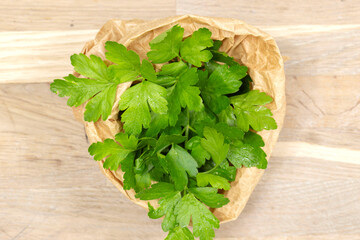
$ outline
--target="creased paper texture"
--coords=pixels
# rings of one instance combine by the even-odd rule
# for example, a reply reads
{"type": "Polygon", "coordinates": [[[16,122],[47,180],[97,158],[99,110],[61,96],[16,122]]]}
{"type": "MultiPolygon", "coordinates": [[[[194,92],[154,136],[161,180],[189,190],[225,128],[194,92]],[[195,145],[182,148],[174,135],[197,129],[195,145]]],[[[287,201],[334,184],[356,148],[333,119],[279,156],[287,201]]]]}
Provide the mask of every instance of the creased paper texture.
{"type": "MultiPolygon", "coordinates": [[[[141,59],[146,58],[146,53],[150,50],[149,43],[157,35],[177,24],[181,25],[185,30],[184,37],[188,36],[201,27],[207,27],[212,33],[212,39],[222,40],[223,44],[220,50],[226,52],[240,63],[246,65],[249,69],[249,73],[254,82],[254,88],[265,92],[273,97],[274,101],[267,106],[272,110],[278,126],[277,130],[259,132],[266,144],[264,150],[269,158],[283,124],[285,113],[285,81],[283,61],[278,48],[273,38],[264,32],[239,20],[234,19],[205,17],[190,15],[185,15],[150,21],[134,20],[111,20],[102,27],[93,41],[87,42],[82,51],[86,55],[94,54],[105,59],[105,51],[104,46],[106,41],[115,41],[123,44],[128,48],[138,53],[141,59]]],[[[264,171],[256,168],[238,168],[236,179],[231,185],[231,189],[225,192],[225,196],[230,199],[230,203],[219,209],[211,209],[215,215],[222,222],[234,220],[239,216],[264,171]]],[[[118,87],[116,100],[110,116],[107,121],[89,122],[83,122],[84,105],[73,109],[75,117],[84,124],[90,143],[101,141],[107,138],[114,138],[115,134],[121,131],[121,124],[118,118],[118,103],[123,93],[132,83],[123,83],[118,87]]],[[[99,162],[100,167],[103,172],[122,193],[132,201],[147,209],[147,201],[142,201],[135,198],[133,189],[128,191],[123,189],[123,179],[121,170],[111,171],[102,167],[103,162],[99,162]]]]}

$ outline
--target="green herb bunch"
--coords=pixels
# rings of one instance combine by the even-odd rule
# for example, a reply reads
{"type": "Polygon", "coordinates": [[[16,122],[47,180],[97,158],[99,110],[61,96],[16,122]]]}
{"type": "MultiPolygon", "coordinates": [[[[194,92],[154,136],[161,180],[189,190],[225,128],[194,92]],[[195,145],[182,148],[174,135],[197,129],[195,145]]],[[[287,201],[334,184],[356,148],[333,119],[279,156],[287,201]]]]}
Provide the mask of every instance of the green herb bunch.
{"type": "Polygon", "coordinates": [[[134,189],[137,193],[136,197],[142,200],[150,200],[159,199],[157,209],[149,204],[149,217],[155,219],[163,217],[162,228],[165,232],[169,232],[166,239],[193,239],[198,236],[201,240],[214,239],[214,228],[219,228],[219,221],[208,208],[221,208],[228,203],[230,199],[225,198],[222,190],[229,190],[231,181],[235,180],[237,167],[256,167],[262,169],[267,167],[266,153],[262,150],[264,143],[256,131],[275,129],[278,128],[270,110],[263,105],[272,102],[271,96],[257,90],[251,90],[252,82],[246,66],[242,66],[224,52],[218,51],[223,42],[211,39],[211,32],[206,28],[199,29],[183,40],[184,29],[177,24],[151,41],[147,59],[140,61],[138,54],[119,43],[108,41],[105,45],[107,60],[114,64],[109,65],[95,55],[88,57],[83,54],[75,54],[70,58],[75,71],[86,78],[80,78],[70,75],[61,80],[57,78],[51,85],[51,90],[61,97],[68,96],[68,106],[78,106],[86,102],[84,121],[106,120],[110,114],[115,100],[117,85],[131,80],[134,84],[124,92],[119,102],[119,111],[120,119],[123,124],[123,131],[117,134],[114,138],[92,144],[89,148],[89,153],[98,161],[105,159],[103,167],[113,170],[120,168],[124,173],[124,190],[134,189]],[[188,230],[191,218],[193,231],[188,230]],[[157,73],[154,67],[157,63],[160,70],[157,73]]]}

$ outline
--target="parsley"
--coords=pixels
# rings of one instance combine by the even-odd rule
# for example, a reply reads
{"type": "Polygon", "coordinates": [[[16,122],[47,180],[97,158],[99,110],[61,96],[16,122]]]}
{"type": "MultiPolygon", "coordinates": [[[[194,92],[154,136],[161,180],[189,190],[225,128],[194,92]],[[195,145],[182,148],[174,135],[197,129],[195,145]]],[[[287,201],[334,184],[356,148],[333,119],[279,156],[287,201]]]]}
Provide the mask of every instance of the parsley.
{"type": "Polygon", "coordinates": [[[219,189],[229,190],[230,188],[230,184],[227,179],[224,178],[220,176],[214,175],[210,173],[198,173],[196,177],[198,186],[206,186],[210,184],[213,187],[219,189]]]}
{"type": "Polygon", "coordinates": [[[105,49],[107,50],[106,54],[106,58],[116,64],[108,67],[113,70],[118,78],[120,79],[120,82],[133,81],[140,73],[140,59],[138,55],[133,51],[128,51],[125,46],[116,42],[108,41],[105,45],[105,49]]]}
{"type": "Polygon", "coordinates": [[[158,36],[150,42],[151,52],[150,50],[147,54],[148,58],[154,63],[164,63],[178,56],[179,56],[179,52],[180,46],[182,42],[183,37],[184,29],[179,26],[180,25],[175,25],[174,27],[163,33],[158,36]]]}
{"type": "Polygon", "coordinates": [[[231,102],[234,106],[234,112],[237,118],[237,126],[244,131],[248,131],[250,125],[256,131],[276,129],[277,127],[275,120],[271,117],[272,115],[271,110],[263,106],[264,105],[271,102],[272,98],[266,94],[257,90],[253,90],[244,94],[235,96],[231,98],[231,102]]]}
{"type": "Polygon", "coordinates": [[[202,82],[202,87],[201,91],[205,102],[213,112],[218,114],[223,110],[229,106],[230,102],[229,98],[225,95],[234,93],[238,91],[242,83],[241,79],[247,75],[247,67],[238,65],[229,66],[224,64],[225,65],[216,65],[216,67],[209,77],[204,76],[205,78],[202,82]]]}
{"type": "Polygon", "coordinates": [[[208,152],[209,152],[213,160],[216,164],[220,164],[226,157],[229,150],[229,144],[224,143],[224,136],[220,133],[218,133],[215,129],[207,127],[206,128],[205,126],[203,135],[204,134],[205,138],[201,139],[201,146],[208,152]]]}
{"type": "Polygon", "coordinates": [[[169,123],[172,127],[176,124],[177,120],[182,108],[188,107],[189,110],[193,110],[198,111],[202,108],[202,100],[199,95],[200,91],[198,87],[194,86],[198,81],[198,76],[196,72],[196,68],[192,68],[185,71],[179,78],[179,79],[169,90],[168,98],[167,98],[169,105],[169,109],[168,113],[169,119],[169,123]]]}
{"type": "Polygon", "coordinates": [[[124,123],[124,128],[126,132],[136,135],[140,134],[142,130],[142,125],[144,128],[148,128],[151,121],[151,116],[149,106],[154,113],[165,114],[168,109],[167,107],[166,92],[165,88],[151,82],[147,81],[143,81],[127,90],[121,97],[121,101],[119,103],[119,110],[125,110],[122,116],[122,120],[124,123]]]}
{"type": "Polygon", "coordinates": [[[196,160],[184,149],[178,145],[174,145],[170,150],[166,156],[166,160],[170,174],[175,184],[176,189],[183,190],[187,186],[188,180],[188,176],[192,177],[196,177],[197,173],[198,173],[196,160]]]}
{"type": "Polygon", "coordinates": [[[78,78],[72,75],[63,78],[65,80],[57,79],[50,85],[51,91],[58,94],[61,96],[68,96],[70,97],[67,103],[70,106],[78,106],[89,100],[89,101],[86,105],[86,110],[84,114],[84,121],[97,121],[101,115],[103,120],[106,120],[110,114],[115,97],[117,85],[120,83],[120,79],[116,77],[114,71],[107,67],[105,63],[97,56],[93,55],[89,58],[83,54],[76,55],[76,54],[71,57],[71,62],[77,72],[90,79],[82,78],[78,78]]]}
{"type": "Polygon", "coordinates": [[[194,194],[197,198],[203,202],[208,206],[212,208],[219,208],[225,205],[229,202],[229,199],[225,198],[223,194],[219,194],[216,188],[206,187],[197,187],[195,188],[189,188],[189,191],[194,194]]]}
{"type": "Polygon", "coordinates": [[[76,72],[84,77],[69,75],[52,83],[50,89],[61,97],[69,97],[67,104],[71,106],[85,105],[84,121],[94,121],[101,119],[106,120],[112,112],[118,85],[129,81],[133,82],[132,86],[124,92],[119,101],[120,120],[123,124],[123,132],[118,133],[114,139],[106,139],[102,142],[93,143],[89,148],[89,153],[98,161],[104,160],[103,167],[115,171],[120,167],[124,173],[123,186],[125,190],[134,189],[139,200],[159,200],[157,209],[149,203],[149,217],[155,219],[164,217],[161,225],[163,230],[168,233],[167,240],[190,240],[198,236],[201,240],[214,239],[214,228],[219,228],[219,221],[208,208],[221,208],[229,202],[222,192],[229,190],[236,177],[237,168],[248,167],[267,168],[267,161],[262,138],[255,131],[276,129],[277,125],[270,110],[264,106],[273,100],[270,96],[257,90],[251,90],[252,84],[247,67],[239,64],[229,55],[220,51],[221,41],[211,39],[211,32],[205,28],[200,28],[191,35],[184,39],[184,29],[178,24],[156,37],[150,43],[150,50],[147,54],[148,59],[140,59],[137,53],[116,42],[105,42],[106,62],[94,55],[88,57],[83,54],[71,55],[71,62],[76,72]],[[193,225],[192,232],[188,227],[191,220],[193,225]]]}
{"type": "Polygon", "coordinates": [[[129,136],[124,133],[118,133],[115,137],[116,142],[111,139],[107,139],[103,142],[99,142],[92,144],[89,148],[89,153],[94,156],[95,160],[99,161],[107,157],[103,165],[104,168],[108,168],[112,170],[116,170],[122,161],[127,158],[132,159],[134,158],[134,154],[132,154],[136,149],[138,140],[133,136],[129,136]]]}
{"type": "Polygon", "coordinates": [[[193,33],[192,36],[189,37],[182,42],[181,49],[181,55],[184,59],[184,60],[197,67],[201,67],[203,61],[204,62],[208,62],[212,57],[212,55],[210,51],[205,48],[213,46],[213,41],[211,38],[211,33],[208,29],[204,28],[201,28],[193,33]]]}
{"type": "Polygon", "coordinates": [[[176,220],[180,227],[184,227],[188,226],[190,222],[190,218],[192,219],[193,227],[193,233],[195,237],[200,237],[200,239],[212,239],[215,235],[213,228],[219,228],[219,220],[211,213],[209,209],[204,206],[192,193],[188,193],[183,197],[175,207],[174,212],[176,216],[176,220]]]}

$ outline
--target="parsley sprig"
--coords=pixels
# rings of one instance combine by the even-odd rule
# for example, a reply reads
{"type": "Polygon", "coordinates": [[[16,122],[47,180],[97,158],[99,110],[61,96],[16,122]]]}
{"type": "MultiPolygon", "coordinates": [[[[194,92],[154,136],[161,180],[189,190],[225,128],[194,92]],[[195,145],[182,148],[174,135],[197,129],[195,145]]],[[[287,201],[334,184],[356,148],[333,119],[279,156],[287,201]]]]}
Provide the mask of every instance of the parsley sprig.
{"type": "Polygon", "coordinates": [[[272,101],[271,97],[257,90],[251,90],[252,81],[247,72],[247,67],[241,65],[225,53],[220,51],[221,41],[211,39],[211,32],[205,28],[200,28],[184,40],[184,30],[180,25],[176,25],[151,41],[147,59],[140,61],[138,54],[121,44],[109,41],[105,45],[107,62],[94,55],[75,54],[71,58],[71,63],[82,78],[73,75],[54,80],[50,89],[61,97],[68,96],[68,106],[77,106],[86,103],[84,121],[106,120],[110,114],[114,104],[117,86],[122,83],[132,81],[132,86],[124,92],[119,102],[119,110],[123,124],[123,131],[118,133],[115,138],[91,144],[88,152],[98,161],[105,159],[103,167],[116,171],[120,167],[124,174],[124,190],[134,189],[137,193],[136,197],[142,200],[150,200],[159,199],[157,209],[149,204],[149,217],[154,219],[164,217],[161,228],[168,233],[167,239],[193,239],[198,236],[201,240],[214,239],[214,228],[219,228],[219,221],[208,208],[221,208],[230,201],[218,190],[229,190],[231,181],[235,180],[236,168],[255,167],[263,169],[267,167],[266,153],[262,150],[264,143],[261,137],[255,131],[276,129],[277,125],[270,110],[264,106],[272,101]],[[154,64],[161,64],[161,71],[155,71],[154,64]],[[192,232],[187,228],[192,220],[192,232]]]}

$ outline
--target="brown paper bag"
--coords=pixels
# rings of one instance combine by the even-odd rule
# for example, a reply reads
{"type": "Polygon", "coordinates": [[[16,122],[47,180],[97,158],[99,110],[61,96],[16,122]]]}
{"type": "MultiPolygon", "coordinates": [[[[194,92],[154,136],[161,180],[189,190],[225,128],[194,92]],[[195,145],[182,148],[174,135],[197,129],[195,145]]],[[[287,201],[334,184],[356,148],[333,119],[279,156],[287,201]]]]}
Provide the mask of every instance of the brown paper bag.
{"type": "MultiPolygon", "coordinates": [[[[206,27],[212,32],[212,39],[223,40],[223,44],[220,50],[226,52],[236,60],[249,68],[249,73],[254,82],[254,88],[265,92],[273,97],[274,101],[267,106],[272,110],[278,126],[277,130],[259,132],[266,144],[264,150],[269,158],[283,124],[285,112],[285,79],[283,65],[283,60],[274,39],[264,32],[239,20],[233,19],[205,17],[190,15],[185,15],[150,21],[134,20],[125,21],[119,20],[111,20],[102,27],[94,40],[87,43],[81,52],[87,55],[95,54],[105,60],[105,52],[104,45],[107,40],[116,41],[123,44],[128,48],[138,53],[141,59],[146,58],[146,52],[150,51],[149,42],[156,36],[176,24],[180,24],[185,30],[184,37],[189,35],[199,28],[206,27]]],[[[231,202],[220,209],[210,209],[221,222],[234,220],[239,216],[264,171],[256,168],[238,168],[236,179],[231,185],[231,189],[224,194],[231,202]]],[[[84,105],[73,109],[76,118],[84,124],[90,143],[101,141],[107,138],[113,138],[121,129],[121,124],[118,118],[118,102],[122,94],[132,83],[124,83],[118,86],[116,101],[110,116],[106,121],[100,120],[96,123],[83,121],[84,105]]],[[[123,174],[120,169],[116,171],[111,171],[102,167],[102,160],[99,165],[102,171],[123,194],[135,203],[147,209],[147,201],[142,201],[135,198],[133,189],[128,191],[123,189],[123,174]]]]}

